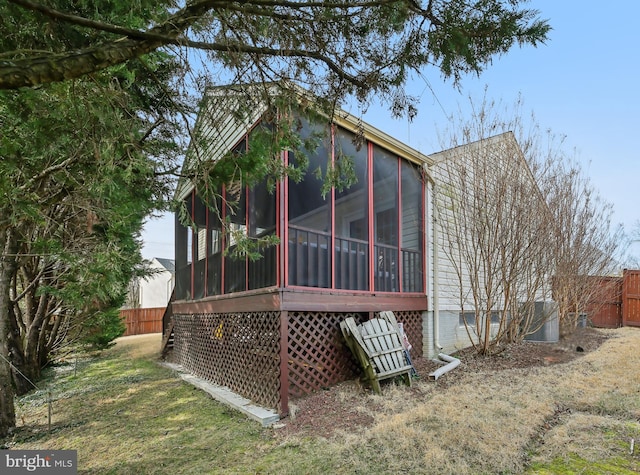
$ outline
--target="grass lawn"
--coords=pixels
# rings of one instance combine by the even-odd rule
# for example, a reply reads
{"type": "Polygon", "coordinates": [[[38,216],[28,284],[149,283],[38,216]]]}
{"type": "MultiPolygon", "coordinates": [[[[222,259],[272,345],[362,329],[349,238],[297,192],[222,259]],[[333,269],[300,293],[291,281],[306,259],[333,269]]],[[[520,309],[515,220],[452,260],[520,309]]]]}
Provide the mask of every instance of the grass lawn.
{"type": "Polygon", "coordinates": [[[68,361],[49,370],[39,389],[17,400],[18,431],[3,443],[11,449],[77,449],[80,473],[111,474],[197,474],[218,473],[341,474],[432,473],[442,474],[487,473],[595,473],[640,473],[640,447],[631,452],[631,441],[640,446],[640,329],[626,328],[608,332],[612,336],[597,350],[566,364],[482,373],[472,373],[448,386],[420,379],[412,388],[386,385],[382,395],[363,394],[361,411],[376,409],[374,425],[337,433],[329,438],[314,436],[283,436],[278,429],[265,428],[213,400],[156,363],[160,337],[125,340],[106,352],[80,361],[68,361]],[[52,428],[48,430],[48,394],[52,396],[52,428]]]}

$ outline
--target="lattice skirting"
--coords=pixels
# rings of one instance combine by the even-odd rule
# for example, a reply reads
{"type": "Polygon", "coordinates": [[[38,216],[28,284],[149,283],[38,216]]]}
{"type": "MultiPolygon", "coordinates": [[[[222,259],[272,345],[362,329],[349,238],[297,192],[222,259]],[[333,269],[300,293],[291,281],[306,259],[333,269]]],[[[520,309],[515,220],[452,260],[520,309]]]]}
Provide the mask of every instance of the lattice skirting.
{"type": "Polygon", "coordinates": [[[412,347],[410,354],[412,358],[424,356],[423,351],[422,312],[418,311],[396,311],[394,314],[398,322],[402,322],[404,325],[404,330],[412,347]]]}
{"type": "MultiPolygon", "coordinates": [[[[329,387],[343,381],[357,377],[362,370],[346,345],[340,330],[340,322],[348,317],[352,317],[359,323],[369,319],[369,313],[290,312],[288,320],[288,346],[289,394],[293,397],[298,397],[322,388],[329,387]]],[[[412,356],[422,356],[422,319],[421,312],[395,312],[398,321],[404,323],[405,331],[413,347],[411,352],[412,356]]]]}
{"type": "Polygon", "coordinates": [[[260,405],[271,408],[278,408],[280,389],[279,367],[280,341],[280,312],[248,312],[246,313],[182,315],[174,315],[174,343],[175,361],[197,376],[217,384],[227,387],[260,405]]]}
{"type": "Polygon", "coordinates": [[[339,382],[357,377],[359,373],[359,366],[344,341],[340,329],[339,322],[350,316],[359,321],[368,319],[368,314],[312,312],[290,312],[288,316],[288,368],[289,394],[294,397],[303,395],[319,389],[329,387],[339,382]]]}
{"type": "MultiPolygon", "coordinates": [[[[286,317],[287,364],[281,366],[289,374],[281,375],[280,355],[281,313],[276,311],[220,314],[174,315],[174,360],[196,375],[217,384],[223,385],[261,405],[276,409],[286,414],[288,397],[297,397],[358,376],[362,371],[344,342],[338,323],[348,317],[354,317],[359,323],[369,318],[368,313],[288,312],[286,317]]],[[[404,323],[404,328],[413,347],[412,356],[422,356],[422,321],[421,312],[395,312],[397,320],[404,323]]]]}

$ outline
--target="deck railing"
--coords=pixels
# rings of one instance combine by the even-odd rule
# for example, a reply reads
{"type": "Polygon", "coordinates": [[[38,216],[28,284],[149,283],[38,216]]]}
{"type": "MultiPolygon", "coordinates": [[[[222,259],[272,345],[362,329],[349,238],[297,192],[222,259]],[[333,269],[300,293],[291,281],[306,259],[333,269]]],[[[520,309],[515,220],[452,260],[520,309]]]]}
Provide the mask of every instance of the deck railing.
{"type": "MultiPolygon", "coordinates": [[[[329,233],[320,232],[299,227],[289,226],[289,285],[325,288],[331,288],[331,257],[328,251],[331,245],[331,237],[329,233]]],[[[368,242],[343,238],[335,238],[334,242],[335,270],[335,288],[353,290],[368,290],[368,242]]]]}
{"type": "MultiPolygon", "coordinates": [[[[331,245],[331,237],[329,233],[293,226],[289,226],[289,285],[326,288],[331,288],[332,264],[328,250],[331,245]]],[[[334,262],[335,268],[334,285],[336,289],[355,290],[369,290],[369,243],[361,240],[335,237],[334,242],[334,262]]],[[[374,291],[400,292],[399,276],[399,251],[397,247],[379,244],[374,247],[374,291]]],[[[421,292],[423,288],[422,279],[422,261],[420,252],[410,249],[401,249],[400,254],[402,261],[402,292],[421,292]]]]}
{"type": "MultiPolygon", "coordinates": [[[[370,289],[370,259],[368,242],[351,238],[335,237],[333,241],[333,257],[329,252],[332,240],[330,233],[290,225],[288,240],[288,285],[295,286],[349,290],[387,292],[423,292],[422,256],[420,252],[412,249],[399,249],[394,246],[379,244],[374,245],[373,280],[374,289],[370,289]]],[[[262,250],[263,256],[258,260],[248,262],[244,259],[234,259],[229,256],[222,258],[220,253],[208,257],[206,270],[204,259],[177,270],[176,281],[176,299],[198,299],[204,296],[205,271],[207,273],[207,295],[218,295],[221,290],[222,278],[221,265],[224,258],[224,293],[257,289],[276,285],[277,254],[275,245],[262,250]],[[191,286],[192,272],[195,278],[191,286]]]]}
{"type": "Polygon", "coordinates": [[[360,290],[369,290],[369,246],[368,242],[359,240],[335,237],[335,264],[336,268],[335,277],[335,286],[337,289],[360,290]]]}
{"type": "Polygon", "coordinates": [[[289,285],[325,288],[331,287],[331,261],[328,252],[331,238],[329,233],[324,233],[290,225],[289,230],[288,248],[289,260],[288,267],[289,285]]]}
{"type": "Polygon", "coordinates": [[[418,251],[411,249],[401,249],[402,263],[402,292],[413,292],[415,293],[424,291],[422,254],[418,251]]]}

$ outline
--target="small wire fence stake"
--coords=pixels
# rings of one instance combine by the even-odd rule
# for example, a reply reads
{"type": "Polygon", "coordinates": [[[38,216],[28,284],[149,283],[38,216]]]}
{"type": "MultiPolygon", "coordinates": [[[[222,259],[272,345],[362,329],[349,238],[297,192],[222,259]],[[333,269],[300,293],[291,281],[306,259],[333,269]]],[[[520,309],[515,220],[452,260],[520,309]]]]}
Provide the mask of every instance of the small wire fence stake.
{"type": "Polygon", "coordinates": [[[49,434],[51,432],[52,414],[52,393],[51,389],[48,389],[48,430],[49,434]]]}

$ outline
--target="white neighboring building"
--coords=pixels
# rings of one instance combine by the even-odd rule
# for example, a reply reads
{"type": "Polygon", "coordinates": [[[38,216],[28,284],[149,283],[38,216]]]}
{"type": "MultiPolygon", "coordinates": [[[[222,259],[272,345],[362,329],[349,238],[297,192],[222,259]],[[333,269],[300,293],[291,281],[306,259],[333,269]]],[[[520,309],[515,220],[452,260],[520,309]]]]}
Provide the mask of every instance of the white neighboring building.
{"type": "Polygon", "coordinates": [[[129,291],[125,308],[153,308],[166,307],[173,291],[175,270],[175,263],[173,259],[157,258],[153,257],[148,263],[148,268],[152,270],[152,274],[146,277],[134,279],[130,284],[129,291]]]}

